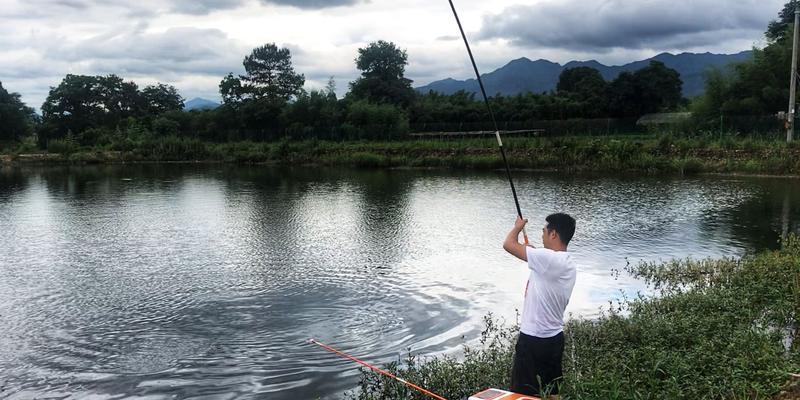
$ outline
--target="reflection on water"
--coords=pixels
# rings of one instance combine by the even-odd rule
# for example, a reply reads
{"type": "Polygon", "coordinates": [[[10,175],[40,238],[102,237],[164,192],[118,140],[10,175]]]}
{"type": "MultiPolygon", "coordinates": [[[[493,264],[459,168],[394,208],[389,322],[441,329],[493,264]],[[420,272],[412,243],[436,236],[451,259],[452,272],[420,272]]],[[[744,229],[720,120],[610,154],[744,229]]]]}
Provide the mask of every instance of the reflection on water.
{"type": "MultiPolygon", "coordinates": [[[[306,344],[313,337],[378,363],[392,361],[409,348],[428,355],[452,350],[478,334],[481,317],[489,312],[513,321],[527,275],[524,265],[504,253],[500,245],[515,216],[503,174],[418,171],[362,171],[312,168],[294,169],[261,167],[140,165],[95,167],[0,169],[0,398],[117,396],[240,398],[334,398],[357,383],[357,367],[306,344]]],[[[590,318],[611,299],[644,289],[640,282],[611,273],[628,261],[729,256],[780,246],[777,239],[797,230],[800,191],[792,180],[721,177],[690,178],[582,177],[517,173],[520,200],[534,235],[549,212],[566,211],[578,218],[578,230],[570,248],[581,263],[578,280],[568,312],[590,318]]]]}

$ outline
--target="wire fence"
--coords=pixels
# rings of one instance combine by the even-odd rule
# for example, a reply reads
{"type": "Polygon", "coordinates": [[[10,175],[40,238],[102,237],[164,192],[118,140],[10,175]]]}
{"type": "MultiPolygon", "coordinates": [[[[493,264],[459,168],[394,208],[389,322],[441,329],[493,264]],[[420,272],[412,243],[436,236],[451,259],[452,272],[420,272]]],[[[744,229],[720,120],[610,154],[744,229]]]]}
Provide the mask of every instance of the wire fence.
{"type": "MultiPolygon", "coordinates": [[[[618,119],[608,118],[600,119],[580,119],[525,121],[498,121],[498,130],[516,132],[517,135],[528,136],[564,136],[583,135],[587,136],[614,135],[646,132],[646,128],[636,125],[637,118],[618,119]]],[[[483,122],[451,123],[418,123],[410,125],[411,135],[440,133],[442,137],[451,136],[456,136],[460,133],[485,132],[494,133],[494,127],[491,121],[483,122]]]]}
{"type": "MultiPolygon", "coordinates": [[[[644,123],[638,118],[616,118],[516,121],[498,121],[498,127],[505,136],[516,137],[604,136],[645,135],[670,134],[678,136],[735,137],[752,137],[775,138],[785,135],[784,121],[774,116],[724,116],[720,118],[703,119],[691,118],[670,121],[660,120],[656,123],[644,123]]],[[[409,140],[430,139],[447,140],[468,137],[490,136],[494,134],[494,127],[491,121],[477,122],[440,122],[410,123],[401,121],[390,124],[361,124],[356,126],[346,123],[336,126],[293,124],[288,127],[275,127],[258,130],[236,131],[231,139],[273,140],[283,138],[299,140],[313,138],[323,140],[409,140]]]]}
{"type": "MultiPolygon", "coordinates": [[[[576,136],[595,136],[655,134],[695,135],[746,136],[775,136],[785,133],[784,121],[774,116],[723,116],[719,118],[703,120],[689,117],[678,120],[655,123],[644,123],[638,118],[615,118],[520,121],[498,121],[498,128],[509,136],[539,137],[576,136]]],[[[452,123],[414,123],[410,125],[410,137],[427,137],[450,138],[477,135],[491,135],[494,131],[493,124],[489,121],[484,122],[452,123]]]]}

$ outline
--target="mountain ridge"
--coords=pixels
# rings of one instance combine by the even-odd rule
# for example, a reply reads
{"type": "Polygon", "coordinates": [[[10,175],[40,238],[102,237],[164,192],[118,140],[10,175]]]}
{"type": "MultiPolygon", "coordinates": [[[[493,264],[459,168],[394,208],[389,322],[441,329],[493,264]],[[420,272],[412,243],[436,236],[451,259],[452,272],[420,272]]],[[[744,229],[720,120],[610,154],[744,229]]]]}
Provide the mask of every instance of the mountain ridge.
{"type": "MultiPolygon", "coordinates": [[[[675,54],[664,52],[650,58],[614,66],[607,66],[595,60],[577,61],[570,61],[562,65],[558,63],[543,59],[533,61],[526,57],[515,58],[496,70],[482,75],[487,94],[514,95],[527,92],[540,93],[555,90],[560,73],[566,69],[586,66],[597,69],[606,81],[611,81],[623,72],[632,72],[645,67],[653,60],[662,62],[668,67],[678,71],[684,83],[683,88],[683,97],[692,97],[700,95],[704,92],[704,74],[707,69],[713,67],[725,67],[732,63],[744,61],[752,58],[752,50],[732,54],[696,53],[683,53],[675,54]]],[[[476,79],[459,80],[449,77],[415,88],[419,92],[426,93],[431,90],[444,94],[451,94],[461,90],[478,93],[479,87],[476,79]]]]}
{"type": "Polygon", "coordinates": [[[196,97],[192,99],[185,102],[184,107],[184,111],[199,110],[214,109],[220,106],[220,104],[216,102],[207,99],[196,97]]]}

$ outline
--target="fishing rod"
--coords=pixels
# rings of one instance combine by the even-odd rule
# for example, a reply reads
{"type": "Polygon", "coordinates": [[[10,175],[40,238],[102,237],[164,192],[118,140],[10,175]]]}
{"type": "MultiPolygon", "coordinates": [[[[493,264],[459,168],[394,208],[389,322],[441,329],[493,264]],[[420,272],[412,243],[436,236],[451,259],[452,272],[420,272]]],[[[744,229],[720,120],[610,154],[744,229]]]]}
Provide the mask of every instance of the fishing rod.
{"type": "Polygon", "coordinates": [[[387,371],[381,369],[367,363],[357,358],[340,351],[313,339],[309,339],[309,343],[315,344],[323,348],[328,351],[362,365],[378,373],[393,379],[430,397],[439,400],[447,400],[447,399],[410,382],[396,376],[387,371]]]}
{"type": "MultiPolygon", "coordinates": [[[[490,104],[477,66],[468,41],[452,0],[448,0],[468,53],[480,88],[483,99],[492,121],[495,131],[496,138],[498,143],[513,196],[519,218],[523,218],[514,183],[511,174],[510,169],[502,142],[498,126],[492,109],[490,104]]],[[[523,225],[523,234],[525,245],[529,244],[527,233],[523,225]]]]}

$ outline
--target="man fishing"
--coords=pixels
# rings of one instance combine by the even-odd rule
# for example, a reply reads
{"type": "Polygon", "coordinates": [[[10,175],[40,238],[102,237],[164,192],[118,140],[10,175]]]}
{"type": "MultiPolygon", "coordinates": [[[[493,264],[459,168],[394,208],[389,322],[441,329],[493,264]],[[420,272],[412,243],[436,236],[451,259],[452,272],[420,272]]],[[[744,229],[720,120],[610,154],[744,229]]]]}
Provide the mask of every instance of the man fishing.
{"type": "Polygon", "coordinates": [[[519,259],[527,262],[530,273],[526,288],[521,321],[520,332],[516,346],[511,375],[511,391],[522,394],[538,396],[548,394],[556,396],[559,392],[559,382],[562,376],[562,359],[564,347],[563,316],[574,286],[576,277],[576,266],[566,248],[574,234],[576,222],[571,216],[563,213],[556,213],[546,217],[546,223],[542,230],[542,249],[519,243],[519,236],[528,221],[518,217],[513,227],[506,238],[502,248],[519,259]]]}

